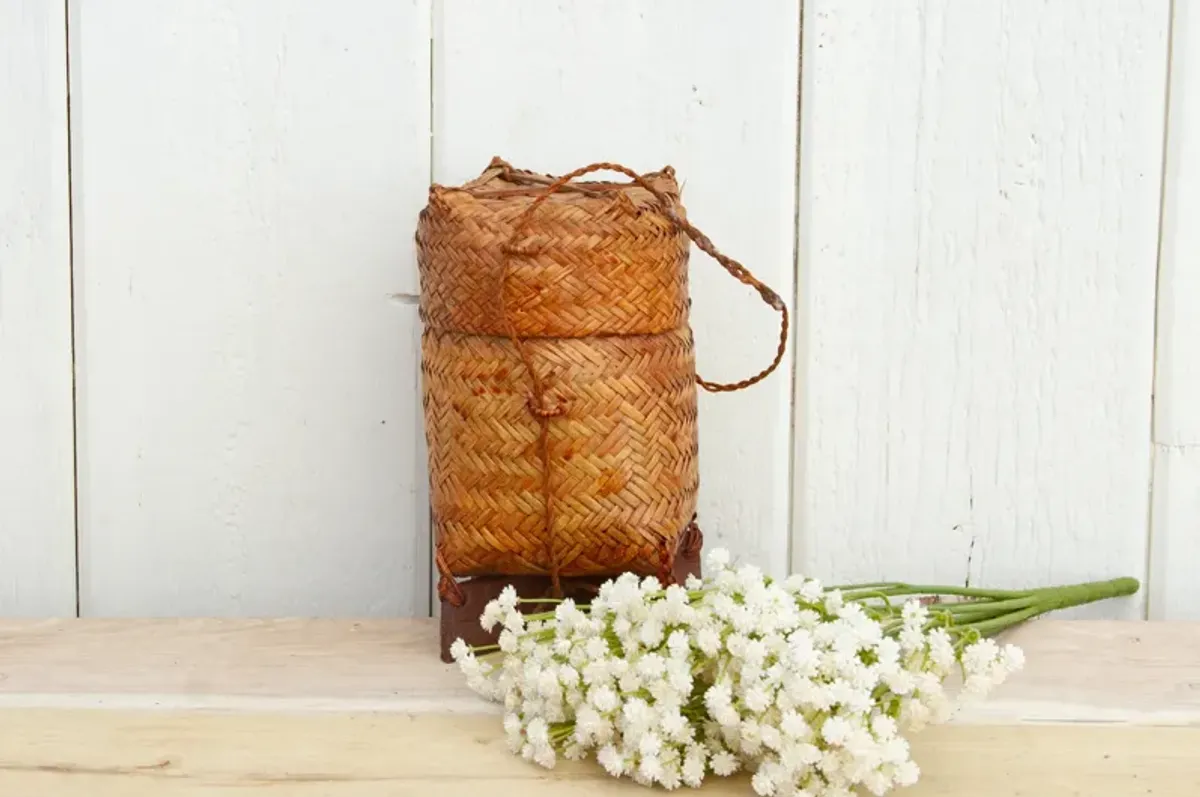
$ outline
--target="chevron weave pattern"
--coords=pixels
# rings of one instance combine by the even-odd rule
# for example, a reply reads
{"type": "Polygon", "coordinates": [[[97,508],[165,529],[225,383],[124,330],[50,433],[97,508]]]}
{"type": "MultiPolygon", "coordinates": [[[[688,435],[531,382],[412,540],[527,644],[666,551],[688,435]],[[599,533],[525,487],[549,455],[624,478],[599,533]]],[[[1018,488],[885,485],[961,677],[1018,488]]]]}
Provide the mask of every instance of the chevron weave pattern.
{"type": "MultiPolygon", "coordinates": [[[[515,333],[523,338],[650,334],[675,330],[686,323],[688,310],[687,279],[688,237],[656,209],[656,199],[638,186],[622,190],[561,192],[540,207],[516,246],[521,253],[512,258],[507,294],[515,333]]],[[[419,227],[422,309],[427,326],[476,334],[509,336],[497,297],[507,243],[514,233],[514,225],[536,197],[528,184],[510,182],[522,174],[494,166],[480,178],[459,189],[434,188],[419,227]]],[[[674,198],[679,193],[670,172],[648,176],[655,186],[674,198]]]]}
{"type": "MultiPolygon", "coordinates": [[[[553,375],[549,391],[569,409],[550,424],[548,456],[551,463],[560,572],[565,577],[619,572],[626,569],[655,574],[694,514],[698,479],[695,370],[691,335],[686,327],[657,335],[531,340],[530,357],[553,375]]],[[[445,560],[455,576],[545,574],[550,570],[538,452],[539,421],[527,407],[528,388],[520,360],[507,339],[427,329],[423,341],[423,381],[435,530],[445,560]]]]}

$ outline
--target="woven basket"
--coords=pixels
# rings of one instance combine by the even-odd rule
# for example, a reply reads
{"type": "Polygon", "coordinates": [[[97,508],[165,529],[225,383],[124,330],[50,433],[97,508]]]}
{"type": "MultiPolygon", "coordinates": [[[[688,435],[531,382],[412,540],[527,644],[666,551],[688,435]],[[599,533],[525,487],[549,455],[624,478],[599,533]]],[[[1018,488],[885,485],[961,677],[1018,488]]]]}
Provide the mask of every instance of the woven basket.
{"type": "Polygon", "coordinates": [[[763,379],[781,362],[787,338],[787,308],[777,295],[716,248],[686,220],[672,169],[641,175],[615,164],[593,164],[556,179],[521,171],[496,158],[478,178],[458,187],[432,186],[416,232],[421,289],[423,395],[440,596],[455,606],[463,604],[459,578],[485,575],[548,576],[557,592],[561,578],[603,576],[632,571],[669,580],[676,553],[694,517],[698,482],[696,385],[715,391],[737,390],[763,379]],[[698,379],[688,318],[689,237],[782,315],[781,336],[774,361],[761,374],[734,384],[717,384],[698,379]],[[631,182],[578,182],[576,178],[601,169],[623,173],[631,182]]]}

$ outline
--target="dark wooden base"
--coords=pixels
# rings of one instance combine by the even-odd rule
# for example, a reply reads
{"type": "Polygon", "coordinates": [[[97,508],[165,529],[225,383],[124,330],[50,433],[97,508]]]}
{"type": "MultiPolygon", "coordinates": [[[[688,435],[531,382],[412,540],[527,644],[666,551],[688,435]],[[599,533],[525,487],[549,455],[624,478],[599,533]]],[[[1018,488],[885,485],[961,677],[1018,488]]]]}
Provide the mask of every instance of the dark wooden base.
{"type": "MultiPolygon", "coordinates": [[[[487,604],[498,596],[506,585],[512,584],[521,598],[547,597],[551,595],[550,578],[545,576],[478,576],[457,583],[466,601],[460,606],[455,606],[445,599],[440,601],[440,654],[443,662],[452,662],[449,650],[454,641],[461,638],[472,647],[495,644],[498,637],[498,630],[489,633],[480,626],[480,618],[487,604]]],[[[689,575],[701,576],[702,535],[693,524],[685,534],[691,535],[675,557],[673,579],[682,584],[689,575]]],[[[564,596],[574,598],[580,605],[589,602],[601,584],[617,575],[612,575],[561,579],[564,596]]],[[[528,614],[552,610],[554,603],[526,604],[522,607],[528,614]]]]}

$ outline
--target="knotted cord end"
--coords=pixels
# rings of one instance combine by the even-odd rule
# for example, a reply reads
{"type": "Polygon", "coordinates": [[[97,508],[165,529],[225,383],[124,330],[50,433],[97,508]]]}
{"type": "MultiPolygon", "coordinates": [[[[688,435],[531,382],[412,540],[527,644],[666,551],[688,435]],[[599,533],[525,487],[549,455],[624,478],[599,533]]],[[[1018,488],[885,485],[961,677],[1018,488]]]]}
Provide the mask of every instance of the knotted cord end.
{"type": "Polygon", "coordinates": [[[554,404],[549,404],[545,395],[537,396],[533,394],[529,394],[527,401],[527,406],[532,415],[541,419],[547,419],[564,415],[566,412],[566,400],[560,396],[554,404]]]}

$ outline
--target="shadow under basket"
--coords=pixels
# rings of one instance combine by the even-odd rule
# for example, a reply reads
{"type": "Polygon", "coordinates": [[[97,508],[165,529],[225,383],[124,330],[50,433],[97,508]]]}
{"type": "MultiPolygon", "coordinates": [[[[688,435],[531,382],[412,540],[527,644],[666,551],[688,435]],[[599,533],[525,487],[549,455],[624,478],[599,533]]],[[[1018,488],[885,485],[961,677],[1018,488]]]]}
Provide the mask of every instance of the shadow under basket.
{"type": "MultiPolygon", "coordinates": [[[[459,638],[472,647],[496,644],[500,629],[489,632],[482,628],[480,618],[488,603],[498,597],[505,586],[511,584],[521,598],[549,598],[552,594],[551,579],[546,576],[523,575],[519,576],[480,576],[457,582],[465,602],[457,606],[445,598],[440,599],[440,653],[442,661],[451,663],[450,647],[459,638]]],[[[683,544],[675,557],[671,579],[674,583],[683,584],[689,576],[700,577],[703,537],[698,527],[692,522],[683,535],[683,544]]],[[[593,576],[561,579],[562,597],[570,597],[582,606],[589,603],[601,584],[617,576],[593,576]]],[[[535,613],[553,610],[555,603],[549,602],[540,604],[522,604],[524,613],[535,613]]]]}

